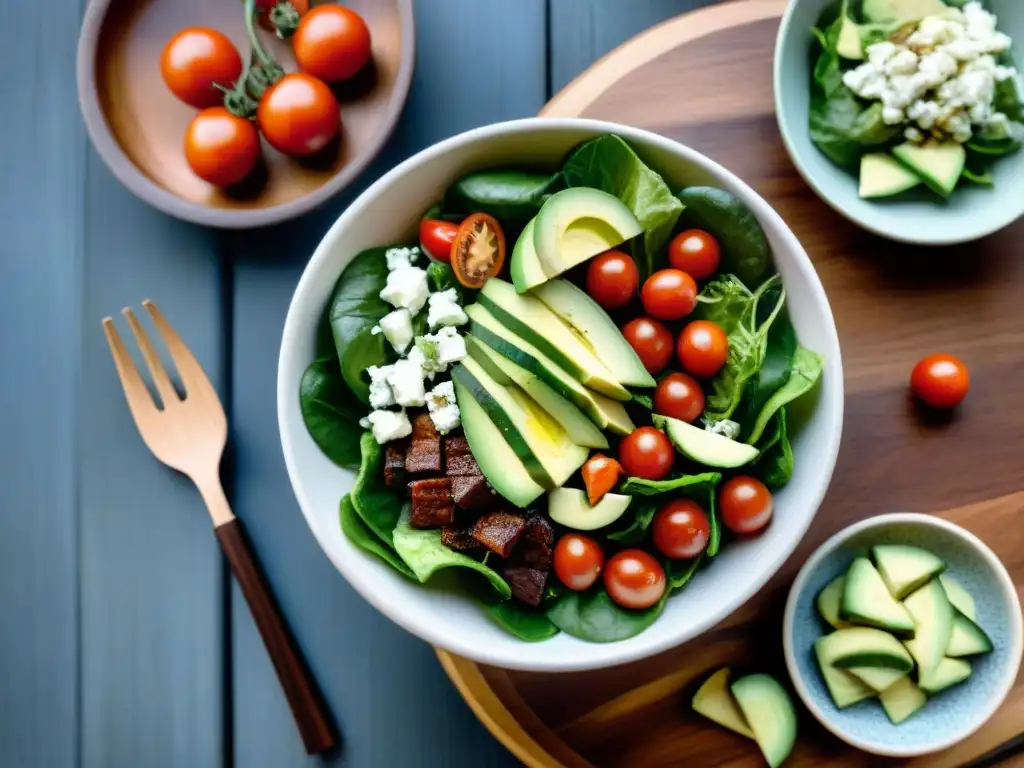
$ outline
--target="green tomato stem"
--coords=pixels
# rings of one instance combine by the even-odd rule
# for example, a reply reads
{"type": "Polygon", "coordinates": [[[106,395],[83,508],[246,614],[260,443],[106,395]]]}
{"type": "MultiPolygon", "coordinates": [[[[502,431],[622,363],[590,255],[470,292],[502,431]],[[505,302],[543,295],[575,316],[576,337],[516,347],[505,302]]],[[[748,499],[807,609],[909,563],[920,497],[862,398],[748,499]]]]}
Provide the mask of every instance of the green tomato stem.
{"type": "Polygon", "coordinates": [[[256,33],[255,26],[255,0],[244,0],[245,6],[245,23],[248,36],[254,53],[268,73],[274,71],[283,71],[277,63],[263,48],[256,33]]]}

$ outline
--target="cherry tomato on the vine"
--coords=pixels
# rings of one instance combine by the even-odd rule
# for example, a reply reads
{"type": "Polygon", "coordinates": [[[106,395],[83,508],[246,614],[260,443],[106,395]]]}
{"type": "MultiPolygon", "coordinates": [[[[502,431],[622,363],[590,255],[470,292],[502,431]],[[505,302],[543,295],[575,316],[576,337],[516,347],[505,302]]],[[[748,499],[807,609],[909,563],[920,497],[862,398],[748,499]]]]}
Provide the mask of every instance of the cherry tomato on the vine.
{"type": "Polygon", "coordinates": [[[666,589],[666,578],[664,569],[654,556],[644,550],[636,549],[628,549],[617,553],[608,560],[604,572],[604,585],[611,599],[622,607],[633,609],[643,609],[651,607],[661,599],[666,589]]]}
{"type": "Polygon", "coordinates": [[[677,345],[677,354],[683,369],[695,376],[707,378],[715,375],[726,362],[728,355],[728,338],[721,326],[711,321],[697,320],[687,324],[680,335],[677,345]]]}
{"type": "Polygon", "coordinates": [[[925,403],[931,407],[945,409],[953,408],[965,398],[969,390],[969,376],[967,368],[962,361],[953,355],[940,353],[927,356],[916,364],[911,374],[911,389],[925,403]]]}
{"type": "Polygon", "coordinates": [[[586,291],[603,308],[607,310],[619,309],[627,305],[635,295],[639,282],[639,273],[634,260],[628,255],[618,250],[610,250],[595,257],[588,265],[586,279],[586,291]]]}
{"type": "Polygon", "coordinates": [[[292,38],[294,53],[301,70],[328,82],[337,82],[349,79],[359,72],[371,58],[372,51],[370,31],[362,17],[354,11],[341,5],[330,3],[316,6],[303,16],[292,38]]]}
{"type": "Polygon", "coordinates": [[[340,107],[330,88],[321,80],[304,73],[290,73],[285,75],[265,92],[258,106],[257,119],[265,137],[270,145],[284,154],[299,157],[315,154],[328,145],[339,133],[341,125],[340,107]]]}
{"type": "Polygon", "coordinates": [[[699,382],[687,374],[675,372],[667,375],[659,381],[654,393],[653,404],[655,413],[684,421],[692,424],[703,413],[705,402],[704,394],[699,382]]]}
{"type": "Polygon", "coordinates": [[[619,450],[619,461],[627,475],[652,480],[660,480],[667,476],[672,467],[675,456],[675,451],[668,438],[659,430],[649,426],[644,426],[636,429],[620,441],[619,450]]]}
{"type": "Polygon", "coordinates": [[[675,499],[662,506],[654,516],[651,527],[653,544],[658,550],[671,559],[691,559],[701,554],[707,546],[710,536],[710,524],[707,515],[702,507],[690,499],[675,499]]]}
{"type": "Polygon", "coordinates": [[[672,267],[687,273],[696,280],[705,280],[717,272],[720,259],[720,247],[718,241],[708,232],[697,229],[689,229],[676,236],[669,245],[668,258],[672,267]]]}
{"type": "Polygon", "coordinates": [[[558,540],[554,548],[553,567],[558,580],[567,588],[576,591],[584,591],[594,584],[598,577],[604,564],[604,554],[602,548],[594,539],[579,533],[568,533],[558,540]]]}
{"type": "Polygon", "coordinates": [[[758,532],[769,524],[773,513],[773,500],[771,492],[761,481],[749,476],[735,476],[728,481],[719,489],[719,507],[724,525],[735,533],[746,535],[758,532]]]}
{"type": "Polygon", "coordinates": [[[639,317],[624,325],[621,332],[627,341],[634,350],[649,373],[655,375],[661,372],[668,364],[672,357],[673,351],[673,337],[670,331],[660,322],[644,317],[639,317]]]}
{"type": "Polygon", "coordinates": [[[227,187],[242,181],[256,166],[262,153],[258,131],[252,121],[235,115],[222,106],[206,108],[192,120],[185,134],[185,157],[193,172],[205,181],[218,187],[227,187]]]}
{"type": "Polygon", "coordinates": [[[221,104],[225,95],[216,85],[230,89],[241,74],[243,66],[242,59],[232,42],[219,31],[204,27],[190,27],[180,31],[170,39],[164,47],[161,59],[161,71],[164,82],[176,97],[191,106],[201,109],[221,104]]]}
{"type": "Polygon", "coordinates": [[[675,320],[689,315],[696,307],[698,289],[692,276],[678,269],[663,269],[652,274],[645,282],[641,290],[641,298],[647,314],[662,320],[675,320]]]}
{"type": "Polygon", "coordinates": [[[421,246],[430,257],[436,260],[449,263],[451,258],[451,249],[459,230],[459,225],[455,223],[436,219],[422,219],[419,226],[419,241],[421,246]]]}

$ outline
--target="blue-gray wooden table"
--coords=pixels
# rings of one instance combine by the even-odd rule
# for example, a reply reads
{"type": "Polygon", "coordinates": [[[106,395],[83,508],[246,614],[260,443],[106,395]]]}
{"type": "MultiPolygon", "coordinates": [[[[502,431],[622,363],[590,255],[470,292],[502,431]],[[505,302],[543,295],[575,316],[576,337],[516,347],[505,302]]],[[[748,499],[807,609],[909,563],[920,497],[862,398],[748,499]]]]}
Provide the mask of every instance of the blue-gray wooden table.
{"type": "Polygon", "coordinates": [[[318,548],[291,494],[279,445],[275,408],[275,372],[281,328],[292,290],[317,241],[353,196],[393,164],[440,139],[481,124],[535,114],[546,100],[599,56],[651,24],[706,3],[695,0],[416,0],[417,58],[413,87],[401,123],[379,159],[352,188],[317,213],[272,229],[241,233],[215,232],[179,222],[145,206],[117,183],[88,144],[76,102],[73,67],[83,0],[1,0],[5,41],[0,50],[0,337],[0,764],[4,768],[203,768],[224,765],[278,768],[319,764],[321,758],[307,758],[246,605],[228,575],[202,503],[190,483],[157,463],[144,447],[128,414],[101,331],[100,318],[147,297],[154,299],[193,349],[221,393],[233,431],[224,475],[235,511],[244,521],[283,609],[342,729],[345,749],[331,764],[374,767],[507,766],[516,762],[479,724],[443,674],[430,647],[390,623],[351,590],[318,548]]]}

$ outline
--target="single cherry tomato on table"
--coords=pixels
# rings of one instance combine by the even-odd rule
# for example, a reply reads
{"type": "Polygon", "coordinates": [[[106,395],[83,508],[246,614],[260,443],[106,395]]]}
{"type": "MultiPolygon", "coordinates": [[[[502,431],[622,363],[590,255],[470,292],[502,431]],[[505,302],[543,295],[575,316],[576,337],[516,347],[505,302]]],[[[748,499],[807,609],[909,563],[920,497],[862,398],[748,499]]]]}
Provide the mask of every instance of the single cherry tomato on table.
{"type": "Polygon", "coordinates": [[[300,18],[309,11],[310,4],[309,0],[256,0],[255,5],[257,16],[261,26],[269,31],[277,31],[280,37],[287,37],[293,34],[298,25],[300,18]]]}
{"type": "Polygon", "coordinates": [[[689,315],[696,307],[698,290],[693,277],[679,269],[663,269],[652,274],[645,282],[641,291],[641,297],[646,313],[660,320],[675,320],[689,315]]]}
{"type": "Polygon", "coordinates": [[[969,376],[967,368],[962,361],[953,355],[940,353],[927,356],[916,364],[911,374],[911,389],[925,403],[934,408],[947,409],[955,407],[964,399],[969,390],[969,376]]]}
{"type": "Polygon", "coordinates": [[[285,75],[265,92],[259,103],[257,114],[258,122],[268,143],[283,154],[299,157],[315,154],[326,147],[339,133],[341,126],[340,107],[330,88],[321,80],[304,73],[290,73],[285,75]]]}
{"type": "Polygon", "coordinates": [[[262,153],[258,131],[252,121],[235,115],[222,106],[204,109],[190,123],[185,136],[185,157],[193,172],[203,180],[218,187],[227,187],[242,181],[256,166],[262,153]]]}
{"type": "Polygon", "coordinates": [[[643,609],[651,607],[661,599],[666,589],[666,578],[664,568],[650,553],[639,549],[628,549],[617,553],[608,560],[604,572],[604,585],[611,599],[622,607],[633,609],[643,609]]]}
{"type": "Polygon", "coordinates": [[[232,42],[219,31],[204,27],[190,27],[180,31],[168,41],[163,50],[161,61],[161,71],[164,82],[176,97],[191,106],[201,109],[218,105],[223,102],[224,94],[216,85],[229,89],[241,75],[244,63],[232,42]]]}
{"type": "Polygon", "coordinates": [[[760,480],[747,476],[736,476],[727,481],[719,490],[719,507],[724,525],[736,534],[749,535],[760,531],[769,524],[773,513],[773,500],[771,492],[760,480]]]}
{"type": "Polygon", "coordinates": [[[650,480],[660,480],[667,476],[672,467],[675,456],[675,451],[666,435],[653,427],[646,426],[638,428],[621,440],[619,447],[619,461],[626,474],[650,480]]]}
{"type": "Polygon", "coordinates": [[[582,467],[581,474],[588,496],[589,504],[594,505],[608,492],[616,485],[623,472],[623,466],[613,458],[598,453],[590,457],[582,467]]]}
{"type": "Polygon", "coordinates": [[[653,399],[653,409],[655,413],[684,421],[692,424],[702,414],[705,404],[704,394],[700,385],[695,379],[685,373],[671,373],[664,377],[657,385],[653,399]]]}
{"type": "Polygon", "coordinates": [[[569,533],[560,538],[555,546],[553,556],[553,567],[558,580],[567,588],[576,591],[584,591],[595,583],[604,565],[604,554],[602,548],[594,539],[579,533],[569,533]]]}
{"type": "Polygon", "coordinates": [[[670,362],[673,352],[673,337],[670,331],[660,323],[647,317],[639,317],[626,324],[621,330],[624,337],[637,354],[648,372],[655,375],[661,372],[670,362]]]}
{"type": "Polygon", "coordinates": [[[452,246],[459,231],[459,225],[455,223],[436,219],[422,219],[419,226],[419,241],[422,248],[431,258],[446,263],[450,263],[452,246]]]}
{"type": "Polygon", "coordinates": [[[586,278],[586,291],[603,308],[607,310],[619,309],[627,305],[635,295],[639,282],[639,273],[634,260],[628,255],[618,250],[611,250],[597,256],[589,263],[586,278]]]}
{"type": "Polygon", "coordinates": [[[713,377],[726,362],[728,355],[728,339],[722,327],[712,321],[698,320],[687,324],[680,335],[677,345],[677,354],[682,367],[692,375],[705,378],[713,377]]]}
{"type": "Polygon", "coordinates": [[[500,225],[494,217],[483,213],[475,213],[466,218],[460,225],[450,251],[450,262],[456,278],[463,286],[476,289],[482,288],[486,281],[499,273],[504,263],[506,247],[504,234],[500,225]]]}
{"type": "Polygon", "coordinates": [[[372,51],[370,31],[362,17],[354,11],[343,6],[331,3],[316,6],[302,17],[292,38],[292,44],[297,63],[302,71],[329,82],[337,82],[349,79],[359,72],[370,60],[372,51]]]}
{"type": "Polygon", "coordinates": [[[692,559],[701,554],[707,546],[710,536],[710,524],[707,515],[701,506],[689,499],[676,499],[667,503],[658,510],[652,521],[652,540],[655,547],[666,556],[672,559],[692,559]]]}
{"type": "Polygon", "coordinates": [[[715,274],[718,270],[720,259],[720,247],[718,241],[708,232],[697,229],[689,229],[676,236],[669,245],[668,256],[671,266],[688,274],[696,280],[704,280],[715,274]]]}

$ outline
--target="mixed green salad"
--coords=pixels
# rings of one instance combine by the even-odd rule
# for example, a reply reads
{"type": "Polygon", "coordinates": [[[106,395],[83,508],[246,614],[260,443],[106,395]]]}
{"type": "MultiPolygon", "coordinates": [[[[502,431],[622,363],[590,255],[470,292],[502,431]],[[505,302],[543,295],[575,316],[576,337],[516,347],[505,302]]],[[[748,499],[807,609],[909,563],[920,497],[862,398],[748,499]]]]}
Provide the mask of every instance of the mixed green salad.
{"type": "Polygon", "coordinates": [[[736,537],[758,535],[772,520],[774,491],[788,483],[795,468],[786,409],[819,381],[823,360],[798,343],[765,233],[742,201],[723,189],[690,186],[676,193],[620,136],[602,135],[573,149],[558,169],[504,168],[476,171],[456,181],[421,221],[418,239],[357,254],[343,273],[322,318],[316,357],[300,381],[301,408],[310,435],[335,463],[358,471],[353,489],[340,500],[340,524],[348,539],[413,581],[425,582],[440,569],[456,569],[493,620],[524,641],[540,641],[564,632],[587,641],[611,642],[637,635],[657,620],[667,600],[736,537]]]}
{"type": "Polygon", "coordinates": [[[820,28],[813,29],[817,58],[812,77],[809,131],[814,144],[836,165],[859,172],[861,198],[888,198],[922,186],[947,199],[962,180],[987,186],[994,182],[989,168],[1002,157],[1018,151],[1024,138],[1024,98],[1011,51],[1012,40],[998,29],[998,19],[977,0],[845,0],[820,28]]]}

